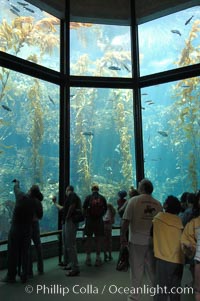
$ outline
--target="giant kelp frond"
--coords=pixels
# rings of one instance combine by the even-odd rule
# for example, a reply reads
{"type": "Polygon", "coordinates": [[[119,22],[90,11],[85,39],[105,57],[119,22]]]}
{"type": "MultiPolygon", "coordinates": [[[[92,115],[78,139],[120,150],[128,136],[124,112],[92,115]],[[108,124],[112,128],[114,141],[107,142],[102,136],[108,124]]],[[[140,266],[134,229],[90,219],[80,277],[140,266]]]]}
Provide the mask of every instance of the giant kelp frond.
{"type": "Polygon", "coordinates": [[[73,71],[76,73],[74,74],[85,75],[88,70],[88,66],[92,63],[89,58],[88,54],[83,54],[85,55],[81,55],[76,63],[77,64],[72,64],[73,71]]]}
{"type": "Polygon", "coordinates": [[[28,97],[30,101],[30,111],[32,115],[32,126],[30,131],[30,135],[32,143],[32,158],[33,174],[33,178],[34,182],[37,182],[42,183],[42,177],[43,159],[39,152],[42,141],[43,141],[44,131],[43,113],[40,100],[41,98],[41,90],[39,81],[35,79],[33,84],[30,88],[29,92],[28,93],[28,97]]]}
{"type": "Polygon", "coordinates": [[[117,75],[118,71],[118,70],[112,70],[112,68],[113,66],[119,68],[119,70],[125,70],[127,73],[131,72],[131,53],[132,52],[123,50],[124,51],[118,51],[110,50],[106,52],[103,58],[96,63],[97,67],[97,71],[99,74],[100,75],[110,75],[110,74],[112,71],[113,75],[117,75]],[[108,68],[112,67],[111,68],[111,69],[108,68]]]}
{"type": "Polygon", "coordinates": [[[45,18],[36,22],[34,26],[34,31],[41,31],[46,33],[55,32],[57,31],[55,27],[55,25],[58,25],[59,23],[59,19],[57,19],[53,17],[54,18],[45,18]],[[54,21],[57,20],[57,22],[54,21]]]}
{"type": "Polygon", "coordinates": [[[48,34],[48,35],[43,34],[42,39],[40,39],[38,40],[41,51],[41,55],[45,54],[46,53],[50,54],[50,55],[52,54],[54,50],[57,46],[59,42],[58,37],[56,37],[56,36],[52,34],[48,34]]]}
{"type": "Polygon", "coordinates": [[[36,22],[33,17],[21,16],[15,18],[10,25],[4,18],[0,27],[0,31],[1,51],[8,51],[9,49],[13,49],[13,54],[18,54],[21,49],[25,44],[34,46],[38,46],[40,49],[40,56],[44,55],[46,51],[51,54],[54,48],[57,48],[59,44],[58,41],[59,35],[55,34],[57,31],[54,25],[58,25],[60,21],[54,17],[44,18],[36,22]]]}
{"type": "Polygon", "coordinates": [[[185,42],[185,46],[182,51],[180,55],[180,57],[177,63],[176,64],[180,67],[181,67],[193,64],[198,63],[200,62],[200,51],[199,46],[195,45],[195,42],[200,40],[200,34],[199,36],[200,28],[200,22],[199,20],[195,20],[193,24],[188,38],[185,42]]]}
{"type": "Polygon", "coordinates": [[[127,119],[127,116],[125,108],[127,108],[127,102],[125,106],[124,101],[125,98],[125,102],[132,100],[129,98],[130,94],[129,95],[128,93],[126,97],[122,96],[122,92],[120,90],[116,90],[112,93],[114,93],[114,97],[117,104],[115,108],[116,117],[117,117],[115,121],[116,125],[116,128],[119,134],[120,144],[120,152],[121,156],[120,160],[121,168],[121,172],[123,176],[124,180],[124,183],[123,183],[125,187],[131,185],[132,182],[133,184],[133,168],[132,164],[131,145],[131,136],[129,132],[129,123],[127,119]]]}
{"type": "MultiPolygon", "coordinates": [[[[186,162],[188,159],[188,179],[190,180],[192,189],[195,191],[198,187],[198,174],[197,174],[199,158],[199,151],[200,129],[198,121],[199,119],[199,101],[200,93],[198,88],[200,84],[200,77],[194,77],[181,80],[174,86],[173,93],[175,99],[174,104],[171,109],[171,120],[169,120],[169,125],[171,125],[176,133],[175,136],[177,141],[182,141],[176,146],[180,148],[183,148],[186,141],[190,146],[193,152],[187,153],[186,162]],[[172,121],[175,120],[175,123],[172,121]]],[[[200,62],[200,21],[196,20],[193,24],[187,40],[185,42],[185,46],[181,53],[180,57],[177,63],[178,66],[181,67],[193,64],[196,64],[200,62]]],[[[183,157],[185,154],[183,152],[183,157]]],[[[179,155],[181,151],[180,149],[179,155]]]]}
{"type": "Polygon", "coordinates": [[[84,27],[91,27],[94,25],[90,23],[73,22],[70,22],[70,29],[78,29],[84,27]]]}

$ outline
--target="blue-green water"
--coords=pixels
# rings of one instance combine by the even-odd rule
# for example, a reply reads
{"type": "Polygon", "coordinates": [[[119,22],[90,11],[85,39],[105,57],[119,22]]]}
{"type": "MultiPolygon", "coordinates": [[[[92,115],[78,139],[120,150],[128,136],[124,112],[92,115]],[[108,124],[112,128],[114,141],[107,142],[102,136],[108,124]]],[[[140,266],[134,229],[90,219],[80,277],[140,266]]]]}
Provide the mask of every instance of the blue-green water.
{"type": "MultiPolygon", "coordinates": [[[[0,160],[1,166],[0,209],[1,239],[5,239],[8,232],[12,206],[14,199],[11,181],[17,177],[20,181],[22,187],[26,192],[33,183],[39,184],[44,195],[44,217],[41,223],[41,231],[48,231],[57,229],[57,212],[50,199],[51,195],[59,193],[59,89],[56,85],[0,67],[0,160]]],[[[70,181],[83,200],[90,191],[91,183],[96,182],[100,185],[100,191],[108,200],[116,205],[117,193],[120,189],[128,190],[131,185],[136,185],[135,158],[135,144],[133,114],[133,91],[129,89],[83,88],[73,86],[70,90],[70,181]]],[[[155,187],[154,194],[162,203],[168,194],[179,196],[186,190],[191,192],[199,188],[200,146],[200,121],[198,113],[200,108],[200,77],[178,81],[141,89],[143,139],[144,145],[144,160],[145,176],[151,179],[155,187]]],[[[199,38],[200,24],[200,8],[196,7],[143,24],[139,26],[140,71],[141,76],[194,64],[200,62],[199,38]]],[[[59,71],[59,20],[25,2],[1,0],[0,25],[0,50],[55,70],[59,71]]],[[[70,28],[70,75],[81,75],[117,77],[132,77],[130,30],[129,26],[71,23],[70,28]]]]}

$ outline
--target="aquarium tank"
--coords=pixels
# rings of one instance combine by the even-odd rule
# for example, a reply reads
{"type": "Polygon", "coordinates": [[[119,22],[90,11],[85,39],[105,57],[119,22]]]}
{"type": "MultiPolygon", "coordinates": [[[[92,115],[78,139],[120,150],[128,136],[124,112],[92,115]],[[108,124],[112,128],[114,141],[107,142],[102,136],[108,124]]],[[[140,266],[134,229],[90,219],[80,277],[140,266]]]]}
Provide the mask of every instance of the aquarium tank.
{"type": "MultiPolygon", "coordinates": [[[[69,52],[70,76],[76,77],[113,78],[116,82],[116,87],[91,87],[86,80],[80,85],[69,86],[69,99],[64,100],[69,104],[70,146],[68,150],[70,183],[81,197],[82,203],[91,190],[91,183],[98,183],[102,194],[117,208],[117,194],[119,190],[129,190],[130,186],[137,187],[136,164],[136,142],[138,137],[134,128],[135,108],[134,90],[124,82],[123,88],[120,79],[130,81],[133,77],[133,66],[131,50],[131,26],[89,23],[69,22],[70,36],[69,52]]],[[[0,63],[0,140],[1,183],[0,192],[0,240],[6,240],[10,225],[15,200],[12,181],[15,177],[20,180],[21,188],[26,192],[32,184],[38,184],[43,194],[44,217],[40,222],[41,232],[48,232],[58,229],[58,213],[51,201],[52,195],[59,195],[59,176],[63,166],[59,166],[60,146],[62,142],[60,138],[60,84],[50,82],[2,67],[0,63]]],[[[195,192],[200,187],[200,119],[198,113],[200,109],[200,74],[199,76],[148,86],[141,88],[141,107],[144,162],[144,175],[154,183],[154,197],[163,202],[168,194],[173,194],[178,197],[185,191],[195,192]]],[[[200,7],[196,6],[138,25],[139,51],[139,68],[141,77],[159,73],[200,63],[200,7]]],[[[50,70],[60,72],[60,20],[25,1],[8,0],[0,0],[1,5],[0,18],[0,51],[22,59],[50,70]]],[[[119,225],[120,220],[117,215],[115,225],[119,225]]]]}
{"type": "MultiPolygon", "coordinates": [[[[60,93],[58,85],[35,78],[6,68],[0,67],[0,108],[1,112],[0,119],[0,151],[1,173],[0,202],[0,240],[7,239],[15,199],[13,192],[13,185],[12,180],[16,178],[20,181],[20,186],[23,191],[28,191],[32,184],[38,184],[44,196],[43,206],[44,210],[44,216],[40,224],[41,228],[41,232],[51,231],[57,229],[58,224],[57,219],[57,213],[52,206],[51,195],[58,195],[59,185],[59,113],[60,109],[59,102],[59,97],[60,93]]],[[[60,21],[56,18],[26,2],[10,1],[1,1],[0,22],[0,51],[13,55],[33,63],[58,71],[60,60],[59,56],[60,26],[60,21]]]]}

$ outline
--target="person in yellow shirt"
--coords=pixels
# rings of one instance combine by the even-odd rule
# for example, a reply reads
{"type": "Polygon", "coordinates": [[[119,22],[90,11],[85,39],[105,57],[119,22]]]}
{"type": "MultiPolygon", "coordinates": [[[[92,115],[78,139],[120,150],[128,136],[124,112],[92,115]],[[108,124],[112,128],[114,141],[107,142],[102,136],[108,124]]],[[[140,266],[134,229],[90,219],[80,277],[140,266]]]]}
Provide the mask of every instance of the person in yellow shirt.
{"type": "Polygon", "coordinates": [[[164,207],[165,212],[161,212],[156,215],[153,220],[153,239],[154,255],[156,259],[156,269],[155,284],[158,289],[157,293],[154,299],[156,301],[161,301],[168,300],[173,300],[180,301],[181,295],[176,292],[176,288],[180,287],[182,278],[183,270],[184,258],[184,254],[182,253],[180,240],[183,228],[181,218],[177,215],[180,213],[181,207],[179,200],[174,196],[171,195],[166,198],[163,208],[164,207]],[[173,287],[173,293],[171,292],[173,287]]]}

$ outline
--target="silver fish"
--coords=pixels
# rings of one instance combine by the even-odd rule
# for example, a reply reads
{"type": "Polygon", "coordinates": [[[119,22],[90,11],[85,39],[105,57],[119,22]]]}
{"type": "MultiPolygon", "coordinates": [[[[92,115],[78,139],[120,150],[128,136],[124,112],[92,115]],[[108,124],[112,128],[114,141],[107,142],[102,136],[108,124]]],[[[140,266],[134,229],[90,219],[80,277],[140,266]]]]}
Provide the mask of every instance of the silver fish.
{"type": "Polygon", "coordinates": [[[191,21],[193,17],[192,15],[185,23],[185,25],[189,24],[190,20],[191,21]]]}
{"type": "Polygon", "coordinates": [[[179,30],[171,30],[172,33],[177,34],[180,36],[181,36],[181,34],[179,30]]]}
{"type": "Polygon", "coordinates": [[[113,70],[115,70],[118,71],[122,69],[116,66],[109,66],[108,69],[113,70]]]}
{"type": "Polygon", "coordinates": [[[168,137],[168,136],[167,132],[163,131],[157,131],[160,135],[164,137],[168,137]]]}
{"type": "Polygon", "coordinates": [[[9,107],[3,104],[2,103],[2,108],[7,111],[12,111],[9,107]]]}

